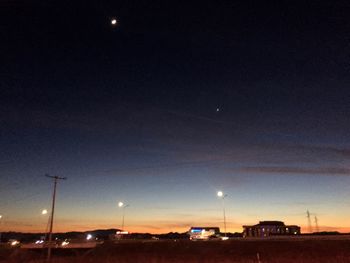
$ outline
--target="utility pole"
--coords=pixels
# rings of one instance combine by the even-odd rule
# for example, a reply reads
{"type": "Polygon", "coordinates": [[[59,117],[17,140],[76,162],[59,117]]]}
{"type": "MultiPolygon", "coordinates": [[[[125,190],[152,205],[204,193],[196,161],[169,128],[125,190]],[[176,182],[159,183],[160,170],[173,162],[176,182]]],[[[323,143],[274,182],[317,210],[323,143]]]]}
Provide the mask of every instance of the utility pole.
{"type": "Polygon", "coordinates": [[[50,220],[49,237],[48,248],[47,261],[50,261],[51,259],[52,240],[53,223],[54,217],[55,202],[56,196],[56,188],[58,180],[66,180],[67,178],[65,177],[51,176],[48,174],[44,175],[49,178],[54,179],[54,185],[52,201],[51,215],[50,220]]]}

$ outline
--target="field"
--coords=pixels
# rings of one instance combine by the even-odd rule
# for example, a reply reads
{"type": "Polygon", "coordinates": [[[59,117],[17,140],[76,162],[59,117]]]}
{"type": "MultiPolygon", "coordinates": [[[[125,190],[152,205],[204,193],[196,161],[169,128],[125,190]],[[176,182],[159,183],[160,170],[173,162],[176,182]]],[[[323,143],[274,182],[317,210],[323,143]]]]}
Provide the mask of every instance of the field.
{"type": "MultiPolygon", "coordinates": [[[[112,243],[107,243],[101,246],[91,250],[67,249],[58,249],[54,250],[52,262],[59,263],[66,263],[70,262],[83,263],[110,263],[114,262],[127,263],[177,263],[188,262],[192,263],[199,262],[207,263],[218,262],[226,263],[231,262],[243,263],[254,262],[269,262],[273,263],[282,262],[299,262],[303,263],[330,262],[335,262],[339,263],[350,262],[350,236],[343,236],[334,238],[329,237],[319,238],[285,238],[261,240],[253,239],[237,239],[225,241],[201,241],[193,242],[185,240],[181,241],[176,241],[172,240],[147,242],[143,241],[125,242],[116,244],[112,243]]],[[[44,251],[38,250],[14,249],[2,249],[0,252],[0,262],[18,263],[21,262],[30,262],[35,263],[44,262],[45,255],[44,251]]]]}

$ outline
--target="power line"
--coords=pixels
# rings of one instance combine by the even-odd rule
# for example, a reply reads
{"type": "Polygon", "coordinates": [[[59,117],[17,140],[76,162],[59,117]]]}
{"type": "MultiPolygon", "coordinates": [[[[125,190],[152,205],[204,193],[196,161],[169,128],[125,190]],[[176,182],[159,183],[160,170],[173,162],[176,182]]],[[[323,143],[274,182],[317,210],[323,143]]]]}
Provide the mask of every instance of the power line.
{"type": "Polygon", "coordinates": [[[153,165],[147,166],[133,167],[122,169],[124,168],[116,169],[104,170],[103,172],[107,173],[114,172],[125,172],[134,171],[153,170],[175,168],[199,166],[214,166],[220,164],[218,163],[227,160],[223,158],[216,158],[216,159],[200,161],[192,161],[179,162],[171,163],[160,165],[153,165]]]}

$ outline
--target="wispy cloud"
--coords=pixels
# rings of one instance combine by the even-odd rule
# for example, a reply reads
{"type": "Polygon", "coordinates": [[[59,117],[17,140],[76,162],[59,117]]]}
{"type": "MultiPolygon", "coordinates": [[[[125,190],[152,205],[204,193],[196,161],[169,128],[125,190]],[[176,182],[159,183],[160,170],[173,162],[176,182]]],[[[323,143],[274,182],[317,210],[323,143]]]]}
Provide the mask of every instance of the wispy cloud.
{"type": "Polygon", "coordinates": [[[250,167],[245,167],[239,168],[237,169],[241,172],[252,173],[260,173],[267,174],[265,173],[280,174],[294,174],[317,175],[340,175],[349,176],[350,174],[350,170],[349,168],[341,167],[313,167],[309,168],[299,167],[277,166],[279,167],[273,166],[252,166],[250,167]]]}

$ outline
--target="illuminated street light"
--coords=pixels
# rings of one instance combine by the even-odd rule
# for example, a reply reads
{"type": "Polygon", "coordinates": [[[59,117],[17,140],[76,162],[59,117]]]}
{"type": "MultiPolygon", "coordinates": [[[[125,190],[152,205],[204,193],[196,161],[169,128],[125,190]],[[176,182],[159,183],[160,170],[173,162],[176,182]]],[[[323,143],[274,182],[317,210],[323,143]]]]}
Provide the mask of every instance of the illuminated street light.
{"type": "Polygon", "coordinates": [[[124,230],[124,226],[125,212],[125,208],[129,206],[127,203],[126,205],[122,202],[118,202],[118,207],[123,209],[122,214],[122,230],[124,230]]]}
{"type": "Polygon", "coordinates": [[[226,240],[226,219],[225,204],[225,197],[227,197],[227,194],[225,194],[221,191],[218,191],[217,194],[218,197],[222,199],[223,211],[224,227],[224,234],[226,240]]]}
{"type": "MultiPolygon", "coordinates": [[[[46,227],[45,233],[44,240],[38,240],[38,243],[36,244],[41,244],[45,242],[48,234],[48,232],[47,234],[48,230],[46,227]]],[[[46,217],[47,213],[48,215],[48,210],[46,209],[44,209],[41,211],[41,215],[46,217]]],[[[50,216],[49,219],[50,221],[50,216]]]]}
{"type": "Polygon", "coordinates": [[[90,234],[88,234],[86,238],[86,240],[90,240],[94,237],[90,234]]]}

